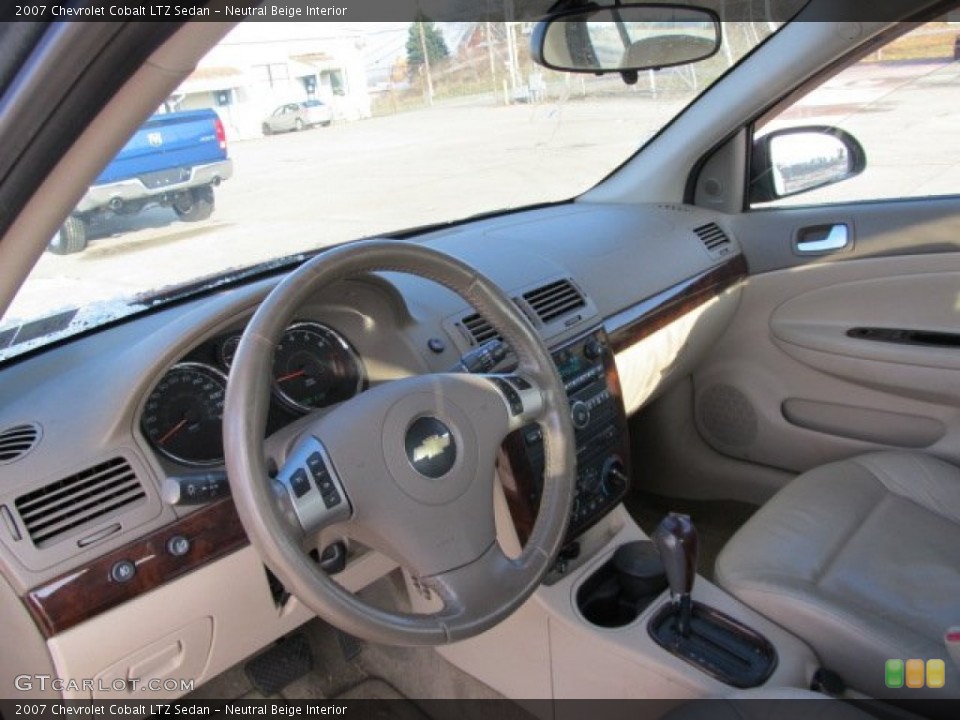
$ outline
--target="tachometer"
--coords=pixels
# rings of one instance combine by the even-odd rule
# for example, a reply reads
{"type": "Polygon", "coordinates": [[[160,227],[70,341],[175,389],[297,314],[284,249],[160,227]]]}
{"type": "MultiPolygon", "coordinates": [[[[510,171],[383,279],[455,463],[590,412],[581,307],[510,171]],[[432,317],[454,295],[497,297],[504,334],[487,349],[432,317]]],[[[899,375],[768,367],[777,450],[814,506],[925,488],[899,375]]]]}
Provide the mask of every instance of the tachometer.
{"type": "Polygon", "coordinates": [[[362,390],[365,379],[365,374],[360,359],[344,337],[327,326],[311,322],[301,322],[290,326],[284,333],[276,348],[273,365],[275,390],[277,395],[286,405],[299,412],[307,412],[349,399],[362,390]]]}
{"type": "Polygon", "coordinates": [[[186,362],[173,366],[163,377],[148,397],[141,420],[141,428],[146,438],[156,450],[176,462],[197,466],[223,463],[222,419],[227,381],[225,374],[212,367],[201,363],[186,362]]]}

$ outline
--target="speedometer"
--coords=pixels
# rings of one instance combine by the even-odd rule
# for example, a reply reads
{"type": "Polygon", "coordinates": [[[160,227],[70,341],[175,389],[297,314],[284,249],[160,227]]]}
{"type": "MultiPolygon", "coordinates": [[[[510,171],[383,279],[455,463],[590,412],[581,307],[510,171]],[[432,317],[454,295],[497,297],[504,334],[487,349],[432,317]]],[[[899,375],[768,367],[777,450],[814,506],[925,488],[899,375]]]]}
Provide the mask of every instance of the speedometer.
{"type": "Polygon", "coordinates": [[[365,374],[360,359],[345,338],[327,326],[312,322],[299,322],[287,328],[276,348],[273,366],[275,392],[282,402],[298,412],[307,412],[347,400],[362,390],[365,380],[365,374]]]}
{"type": "Polygon", "coordinates": [[[198,466],[220,464],[224,458],[222,432],[222,421],[227,379],[219,370],[201,363],[186,362],[173,366],[161,379],[147,399],[141,419],[141,428],[146,438],[158,452],[179,463],[198,466]]]}

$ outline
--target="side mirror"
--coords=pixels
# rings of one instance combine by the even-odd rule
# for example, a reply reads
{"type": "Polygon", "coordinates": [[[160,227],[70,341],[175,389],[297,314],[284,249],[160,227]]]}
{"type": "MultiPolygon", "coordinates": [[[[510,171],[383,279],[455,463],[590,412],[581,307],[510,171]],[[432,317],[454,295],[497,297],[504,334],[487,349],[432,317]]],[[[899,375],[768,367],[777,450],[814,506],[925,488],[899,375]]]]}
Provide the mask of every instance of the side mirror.
{"type": "Polygon", "coordinates": [[[839,128],[828,126],[808,126],[777,130],[755,140],[751,160],[750,201],[754,203],[767,202],[803,193],[845,180],[861,173],[866,168],[866,155],[860,143],[852,136],[839,128]]]}
{"type": "Polygon", "coordinates": [[[614,6],[577,8],[552,14],[537,24],[531,36],[531,49],[533,60],[543,66],[560,71],[602,74],[610,72],[633,73],[642,70],[689,64],[712,56],[719,50],[721,41],[719,18],[713,11],[694,7],[663,4],[619,4],[614,6]]]}

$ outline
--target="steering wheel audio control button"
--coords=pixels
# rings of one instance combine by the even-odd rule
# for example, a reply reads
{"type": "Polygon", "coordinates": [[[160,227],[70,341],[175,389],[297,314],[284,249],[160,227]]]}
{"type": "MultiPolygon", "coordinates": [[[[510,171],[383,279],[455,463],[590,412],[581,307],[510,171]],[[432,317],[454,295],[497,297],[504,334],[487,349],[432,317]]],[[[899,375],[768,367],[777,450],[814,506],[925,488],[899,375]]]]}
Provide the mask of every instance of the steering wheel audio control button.
{"type": "Polygon", "coordinates": [[[313,477],[316,481],[319,481],[320,477],[328,475],[327,470],[323,462],[322,457],[319,452],[313,452],[307,459],[307,465],[313,477]]]}
{"type": "Polygon", "coordinates": [[[339,504],[341,500],[335,488],[333,488],[328,492],[321,495],[325,506],[328,510],[339,504]]]}
{"type": "Polygon", "coordinates": [[[532,387],[529,381],[522,377],[517,375],[509,376],[508,380],[521,391],[526,390],[530,390],[532,387]]]}
{"type": "Polygon", "coordinates": [[[291,476],[291,487],[298,498],[302,497],[311,490],[311,487],[306,473],[302,468],[298,468],[291,476]]]}
{"type": "Polygon", "coordinates": [[[348,499],[323,445],[316,437],[309,436],[302,439],[293,449],[277,476],[276,481],[283,510],[291,522],[298,523],[305,533],[312,533],[331,523],[347,519],[351,513],[348,499]]]}
{"type": "Polygon", "coordinates": [[[514,386],[501,377],[492,376],[491,379],[506,398],[512,415],[516,416],[522,414],[524,408],[522,399],[520,395],[514,387],[514,386]]]}

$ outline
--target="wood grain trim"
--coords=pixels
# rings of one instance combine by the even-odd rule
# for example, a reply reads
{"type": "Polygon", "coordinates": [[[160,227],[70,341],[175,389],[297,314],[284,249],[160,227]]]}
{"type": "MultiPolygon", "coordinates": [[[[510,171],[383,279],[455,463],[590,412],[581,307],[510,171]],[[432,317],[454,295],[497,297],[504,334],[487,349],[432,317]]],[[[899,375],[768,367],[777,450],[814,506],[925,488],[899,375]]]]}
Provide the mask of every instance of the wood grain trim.
{"type": "Polygon", "coordinates": [[[28,592],[23,600],[44,636],[48,638],[166,583],[246,545],[248,541],[231,499],[227,498],[204,507],[179,520],[103,556],[84,566],[60,576],[28,592]],[[123,560],[133,561],[137,571],[131,580],[120,584],[110,578],[112,566],[123,560]],[[189,551],[181,557],[172,556],[165,548],[169,539],[179,534],[190,541],[189,551]]]}
{"type": "Polygon", "coordinates": [[[667,289],[613,316],[604,323],[614,352],[621,352],[698,307],[745,279],[748,273],[748,267],[744,255],[737,255],[718,266],[667,289]]]}
{"type": "Polygon", "coordinates": [[[524,546],[531,533],[536,519],[538,508],[536,498],[536,479],[528,458],[522,431],[518,430],[508,436],[501,447],[497,461],[497,472],[504,490],[505,499],[520,543],[524,546]]]}

